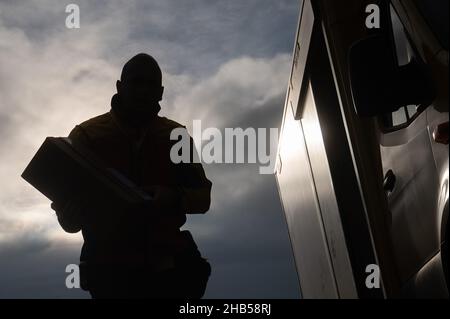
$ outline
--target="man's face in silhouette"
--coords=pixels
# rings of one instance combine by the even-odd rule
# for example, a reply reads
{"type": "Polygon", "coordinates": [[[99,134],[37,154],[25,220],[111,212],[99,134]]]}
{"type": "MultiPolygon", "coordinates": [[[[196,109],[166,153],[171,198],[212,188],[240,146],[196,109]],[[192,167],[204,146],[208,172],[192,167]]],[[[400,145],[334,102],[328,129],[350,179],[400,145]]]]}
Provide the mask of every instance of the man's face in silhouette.
{"type": "Polygon", "coordinates": [[[155,108],[159,106],[158,103],[162,98],[164,88],[161,84],[161,72],[155,61],[148,57],[144,56],[142,57],[134,58],[128,62],[124,67],[120,81],[117,81],[117,91],[124,106],[137,115],[147,116],[154,113],[155,108]]]}

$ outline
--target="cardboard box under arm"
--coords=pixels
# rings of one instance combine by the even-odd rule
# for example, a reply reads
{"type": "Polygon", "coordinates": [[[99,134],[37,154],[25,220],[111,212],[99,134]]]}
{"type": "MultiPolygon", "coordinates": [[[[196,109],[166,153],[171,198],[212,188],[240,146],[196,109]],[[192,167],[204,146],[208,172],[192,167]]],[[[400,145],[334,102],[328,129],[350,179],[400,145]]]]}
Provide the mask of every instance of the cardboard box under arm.
{"type": "Polygon", "coordinates": [[[69,138],[59,137],[47,137],[24,171],[21,176],[28,182],[53,202],[62,203],[71,198],[79,199],[91,207],[102,211],[121,210],[129,210],[136,207],[144,207],[151,204],[151,196],[140,189],[128,179],[117,171],[107,167],[89,151],[79,146],[75,147],[69,138]]]}

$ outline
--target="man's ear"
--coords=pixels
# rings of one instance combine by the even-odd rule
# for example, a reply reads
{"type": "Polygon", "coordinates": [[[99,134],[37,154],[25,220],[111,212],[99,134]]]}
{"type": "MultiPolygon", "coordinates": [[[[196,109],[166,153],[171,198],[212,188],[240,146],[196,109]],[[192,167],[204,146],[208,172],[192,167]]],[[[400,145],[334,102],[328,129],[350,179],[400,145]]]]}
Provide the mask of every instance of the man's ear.
{"type": "Polygon", "coordinates": [[[159,100],[157,101],[161,101],[163,96],[164,90],[164,86],[161,86],[158,98],[159,100]]]}
{"type": "Polygon", "coordinates": [[[117,93],[118,93],[120,94],[122,90],[122,84],[120,80],[118,80],[116,81],[116,85],[117,93]]]}

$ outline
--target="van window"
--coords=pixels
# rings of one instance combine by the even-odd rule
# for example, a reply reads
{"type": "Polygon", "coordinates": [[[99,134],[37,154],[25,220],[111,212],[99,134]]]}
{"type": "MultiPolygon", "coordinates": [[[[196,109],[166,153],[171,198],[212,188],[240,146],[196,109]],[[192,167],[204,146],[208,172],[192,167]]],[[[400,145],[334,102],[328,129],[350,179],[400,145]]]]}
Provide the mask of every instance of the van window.
{"type": "Polygon", "coordinates": [[[432,31],[445,50],[449,51],[449,0],[415,0],[416,5],[419,10],[432,31]]]}
{"type": "MultiPolygon", "coordinates": [[[[408,64],[415,55],[410,43],[407,33],[397,13],[391,4],[390,12],[391,10],[391,18],[393,34],[393,38],[395,45],[397,61],[398,65],[400,66],[408,64]]],[[[399,108],[397,111],[381,116],[381,121],[384,131],[390,131],[400,129],[409,125],[415,118],[418,112],[417,105],[409,105],[399,108]]]]}

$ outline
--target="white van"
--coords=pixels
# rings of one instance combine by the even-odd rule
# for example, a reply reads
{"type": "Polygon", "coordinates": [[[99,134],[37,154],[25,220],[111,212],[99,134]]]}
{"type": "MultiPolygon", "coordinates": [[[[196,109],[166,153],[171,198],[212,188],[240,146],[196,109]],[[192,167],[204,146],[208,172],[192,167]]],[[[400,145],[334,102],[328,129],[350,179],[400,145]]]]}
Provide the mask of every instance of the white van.
{"type": "Polygon", "coordinates": [[[363,298],[427,297],[449,298],[448,200],[448,59],[448,0],[406,0],[380,1],[348,0],[344,2],[329,0],[304,0],[302,4],[280,136],[275,174],[287,222],[303,298],[363,298]],[[379,18],[379,28],[372,25],[379,18]]]}

